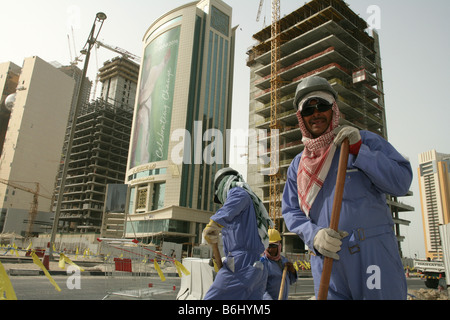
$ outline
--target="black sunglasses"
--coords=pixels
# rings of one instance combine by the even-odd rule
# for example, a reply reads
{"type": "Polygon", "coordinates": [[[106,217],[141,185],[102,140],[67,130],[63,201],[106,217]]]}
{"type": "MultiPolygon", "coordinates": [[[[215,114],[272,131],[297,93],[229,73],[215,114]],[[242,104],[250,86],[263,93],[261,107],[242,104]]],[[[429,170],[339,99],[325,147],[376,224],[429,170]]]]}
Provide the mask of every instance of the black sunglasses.
{"type": "Polygon", "coordinates": [[[323,99],[319,98],[312,98],[308,100],[303,104],[303,106],[302,110],[300,113],[302,117],[304,117],[311,116],[314,112],[316,108],[319,112],[325,112],[331,109],[333,105],[331,104],[327,101],[323,99]],[[317,101],[317,104],[311,105],[308,104],[312,101],[317,101]]]}

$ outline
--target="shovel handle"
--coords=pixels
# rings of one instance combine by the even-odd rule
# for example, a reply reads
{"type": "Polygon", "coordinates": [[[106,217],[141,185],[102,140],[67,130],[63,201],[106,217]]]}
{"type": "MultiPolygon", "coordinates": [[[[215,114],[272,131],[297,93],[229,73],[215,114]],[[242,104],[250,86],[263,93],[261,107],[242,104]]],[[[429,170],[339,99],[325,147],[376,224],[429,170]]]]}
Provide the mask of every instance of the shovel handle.
{"type": "MultiPolygon", "coordinates": [[[[347,164],[348,160],[349,152],[349,142],[347,138],[341,143],[341,151],[339,160],[337,177],[335,191],[334,199],[331,216],[330,223],[330,228],[336,231],[338,230],[339,221],[345,182],[347,164]]],[[[327,298],[330,278],[332,269],[333,259],[325,256],[323,267],[320,285],[318,295],[318,300],[326,300],[327,298]]]]}
{"type": "Polygon", "coordinates": [[[223,265],[222,263],[221,256],[218,245],[217,243],[213,243],[212,246],[214,258],[216,262],[218,268],[221,269],[223,265]]]}
{"type": "Polygon", "coordinates": [[[287,265],[285,265],[285,268],[284,266],[282,277],[280,289],[279,293],[278,300],[282,300],[283,294],[284,292],[285,282],[287,271],[287,265]]]}

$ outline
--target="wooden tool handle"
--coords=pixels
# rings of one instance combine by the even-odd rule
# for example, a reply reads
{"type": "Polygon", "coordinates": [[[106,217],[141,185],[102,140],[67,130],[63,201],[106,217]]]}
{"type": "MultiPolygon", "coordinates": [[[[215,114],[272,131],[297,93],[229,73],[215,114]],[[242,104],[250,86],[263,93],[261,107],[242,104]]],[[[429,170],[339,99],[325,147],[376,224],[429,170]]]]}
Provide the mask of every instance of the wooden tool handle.
{"type": "Polygon", "coordinates": [[[281,284],[279,293],[278,300],[282,300],[283,294],[284,292],[285,282],[287,271],[287,265],[285,265],[282,276],[281,284]]]}
{"type": "Polygon", "coordinates": [[[218,268],[221,269],[223,265],[222,263],[221,256],[218,245],[217,243],[213,243],[212,246],[214,258],[216,262],[218,268]]]}
{"type": "MultiPolygon", "coordinates": [[[[349,142],[347,138],[341,143],[341,152],[339,160],[338,170],[335,191],[334,199],[331,216],[330,223],[330,228],[338,232],[338,227],[339,221],[345,182],[347,164],[348,160],[349,152],[349,142]]],[[[326,300],[327,298],[330,278],[332,269],[333,259],[325,256],[323,267],[320,285],[318,295],[318,300],[326,300]]]]}

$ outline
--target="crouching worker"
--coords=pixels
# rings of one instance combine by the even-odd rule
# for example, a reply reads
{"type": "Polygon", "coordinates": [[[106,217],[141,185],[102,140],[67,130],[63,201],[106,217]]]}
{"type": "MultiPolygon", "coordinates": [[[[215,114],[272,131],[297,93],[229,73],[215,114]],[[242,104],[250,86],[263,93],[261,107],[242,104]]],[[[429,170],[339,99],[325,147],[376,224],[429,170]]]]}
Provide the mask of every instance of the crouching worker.
{"type": "Polygon", "coordinates": [[[297,273],[292,263],[285,257],[281,255],[281,237],[279,232],[275,229],[269,229],[269,247],[265,250],[264,257],[267,261],[268,277],[266,289],[263,298],[265,300],[279,300],[280,296],[280,290],[282,282],[283,274],[285,267],[288,269],[284,280],[284,288],[280,300],[287,300],[289,293],[289,286],[293,284],[297,281],[297,273]]]}
{"type": "Polygon", "coordinates": [[[267,280],[267,270],[261,261],[261,257],[269,242],[268,230],[273,224],[266,211],[260,199],[255,195],[239,173],[231,168],[223,168],[216,173],[214,182],[215,194],[214,202],[223,205],[210,219],[210,223],[203,229],[203,236],[209,244],[218,243],[219,236],[222,232],[223,247],[225,255],[223,266],[217,274],[212,285],[204,296],[204,300],[262,300],[267,280]]]}

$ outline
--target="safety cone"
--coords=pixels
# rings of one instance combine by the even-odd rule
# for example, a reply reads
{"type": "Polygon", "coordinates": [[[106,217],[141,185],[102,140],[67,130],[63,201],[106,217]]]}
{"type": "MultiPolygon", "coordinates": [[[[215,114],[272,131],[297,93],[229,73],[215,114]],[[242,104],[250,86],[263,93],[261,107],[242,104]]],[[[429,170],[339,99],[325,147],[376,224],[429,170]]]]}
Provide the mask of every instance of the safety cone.
{"type": "Polygon", "coordinates": [[[51,270],[49,268],[49,254],[50,242],[48,242],[47,247],[45,251],[44,256],[42,262],[44,266],[47,270],[51,270]]]}
{"type": "Polygon", "coordinates": [[[409,278],[410,277],[409,273],[409,269],[407,266],[406,271],[406,278],[409,278]]]}

